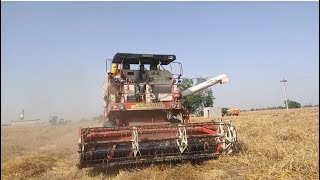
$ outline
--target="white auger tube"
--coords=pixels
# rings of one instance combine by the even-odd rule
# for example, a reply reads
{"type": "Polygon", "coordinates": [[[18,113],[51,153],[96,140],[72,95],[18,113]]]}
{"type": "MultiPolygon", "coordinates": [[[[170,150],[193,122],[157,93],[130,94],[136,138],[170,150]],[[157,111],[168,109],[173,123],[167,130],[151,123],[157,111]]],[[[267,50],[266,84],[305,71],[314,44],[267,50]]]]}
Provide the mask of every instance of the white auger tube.
{"type": "Polygon", "coordinates": [[[181,92],[181,96],[184,97],[190,96],[191,95],[195,93],[205,89],[218,83],[223,84],[229,82],[229,79],[227,75],[226,74],[222,74],[222,75],[217,76],[199,84],[189,88],[181,92]]]}

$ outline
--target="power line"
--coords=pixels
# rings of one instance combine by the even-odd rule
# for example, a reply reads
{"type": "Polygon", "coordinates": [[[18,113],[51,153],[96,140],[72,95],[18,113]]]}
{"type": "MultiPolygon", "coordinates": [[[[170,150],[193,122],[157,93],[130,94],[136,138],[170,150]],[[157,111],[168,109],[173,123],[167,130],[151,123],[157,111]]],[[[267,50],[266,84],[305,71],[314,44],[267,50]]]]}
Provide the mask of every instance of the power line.
{"type": "Polygon", "coordinates": [[[289,82],[283,78],[284,79],[279,82],[283,82],[284,88],[285,98],[286,104],[287,114],[288,112],[288,102],[287,98],[286,85],[286,84],[284,83],[289,82]]]}

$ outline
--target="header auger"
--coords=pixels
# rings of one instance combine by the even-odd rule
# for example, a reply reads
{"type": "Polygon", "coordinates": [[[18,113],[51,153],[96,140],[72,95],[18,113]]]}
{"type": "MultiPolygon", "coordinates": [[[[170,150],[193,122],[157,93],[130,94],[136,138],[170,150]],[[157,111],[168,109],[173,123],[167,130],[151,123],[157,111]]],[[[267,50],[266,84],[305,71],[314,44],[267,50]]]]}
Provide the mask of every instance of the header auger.
{"type": "Polygon", "coordinates": [[[177,59],[175,55],[137,54],[121,53],[117,53],[112,60],[111,70],[106,72],[104,88],[104,111],[105,121],[102,127],[84,128],[80,128],[79,149],[80,162],[79,163],[79,168],[99,166],[104,166],[108,167],[129,164],[190,159],[215,158],[222,154],[230,154],[237,140],[235,129],[230,122],[215,122],[193,123],[189,123],[189,110],[184,108],[180,100],[197,92],[205,89],[217,84],[227,83],[229,80],[227,75],[223,74],[192,87],[182,91],[177,86],[182,75],[182,65],[178,62],[173,62],[177,59]],[[174,64],[178,66],[180,72],[175,74],[172,70],[174,64]]]}

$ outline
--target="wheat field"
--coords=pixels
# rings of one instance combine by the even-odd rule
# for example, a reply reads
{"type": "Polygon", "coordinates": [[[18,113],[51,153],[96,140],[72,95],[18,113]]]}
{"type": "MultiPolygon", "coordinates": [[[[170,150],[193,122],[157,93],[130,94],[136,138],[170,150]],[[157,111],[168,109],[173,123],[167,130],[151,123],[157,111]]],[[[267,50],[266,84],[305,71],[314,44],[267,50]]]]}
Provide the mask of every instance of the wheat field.
{"type": "MultiPolygon", "coordinates": [[[[284,179],[319,179],[319,108],[303,108],[291,110],[288,115],[285,110],[273,110],[242,112],[240,116],[236,117],[227,117],[224,119],[231,119],[237,130],[238,134],[238,152],[231,156],[222,156],[216,160],[209,160],[199,164],[192,164],[187,162],[178,164],[162,164],[128,169],[110,170],[104,170],[86,169],[78,170],[76,165],[78,158],[77,150],[78,136],[78,127],[98,126],[98,122],[84,122],[74,123],[62,126],[52,127],[48,126],[24,128],[14,128],[10,127],[2,128],[1,135],[1,179],[115,179],[122,180],[133,179],[155,179],[159,180],[170,179],[284,179]]],[[[200,118],[193,118],[192,122],[209,121],[212,119],[200,118]]]]}

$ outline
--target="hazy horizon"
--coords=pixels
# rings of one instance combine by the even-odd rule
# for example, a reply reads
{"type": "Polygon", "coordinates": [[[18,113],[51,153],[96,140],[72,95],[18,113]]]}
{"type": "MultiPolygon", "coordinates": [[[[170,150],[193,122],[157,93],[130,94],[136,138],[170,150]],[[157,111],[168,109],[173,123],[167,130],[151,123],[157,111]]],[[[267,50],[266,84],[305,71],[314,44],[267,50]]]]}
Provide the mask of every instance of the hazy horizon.
{"type": "Polygon", "coordinates": [[[225,73],[230,77],[230,83],[212,87],[215,98],[214,105],[220,107],[234,107],[245,109],[284,106],[284,96],[282,78],[288,80],[287,87],[288,99],[297,101],[304,105],[310,104],[315,105],[319,103],[319,2],[1,2],[1,111],[1,123],[18,119],[22,108],[25,112],[25,119],[40,119],[45,121],[55,115],[65,119],[76,120],[100,115],[103,111],[103,95],[102,87],[105,74],[105,60],[112,57],[118,52],[168,54],[175,54],[178,61],[183,63],[184,78],[212,77],[225,73]]]}

